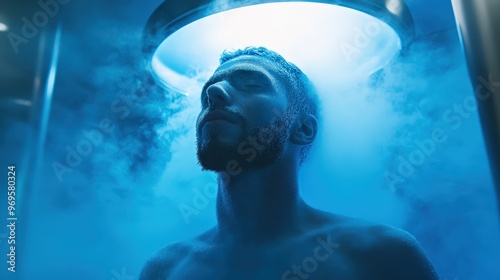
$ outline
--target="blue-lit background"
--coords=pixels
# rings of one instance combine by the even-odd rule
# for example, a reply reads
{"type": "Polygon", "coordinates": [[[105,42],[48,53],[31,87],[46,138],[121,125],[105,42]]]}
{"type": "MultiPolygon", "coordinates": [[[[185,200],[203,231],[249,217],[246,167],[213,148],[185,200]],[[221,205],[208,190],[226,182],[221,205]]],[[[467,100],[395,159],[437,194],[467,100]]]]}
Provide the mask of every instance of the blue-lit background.
{"type": "MultiPolygon", "coordinates": [[[[23,231],[19,233],[23,247],[19,252],[18,269],[25,279],[137,279],[143,264],[154,251],[169,243],[185,239],[200,233],[215,223],[214,174],[201,172],[196,163],[193,127],[196,115],[194,99],[163,90],[145,80],[137,61],[141,61],[141,31],[148,17],[161,1],[114,3],[72,0],[63,7],[59,59],[45,143],[37,182],[25,186],[25,201],[21,200],[23,231]],[[85,155],[74,156],[80,149],[85,155]]],[[[422,1],[407,0],[415,21],[417,38],[404,56],[370,79],[362,78],[348,86],[338,87],[325,83],[317,85],[320,91],[331,91],[329,97],[323,100],[323,122],[317,144],[301,176],[301,193],[309,204],[320,209],[389,224],[409,231],[421,242],[442,279],[499,279],[500,233],[494,192],[476,108],[470,104],[472,90],[449,0],[422,1]],[[441,143],[430,140],[439,131],[441,143]]],[[[24,127],[22,123],[13,123],[6,131],[2,148],[15,146],[24,127]]],[[[0,248],[6,252],[6,228],[0,230],[0,248]]],[[[316,69],[314,76],[320,78],[325,69],[316,69]]]]}

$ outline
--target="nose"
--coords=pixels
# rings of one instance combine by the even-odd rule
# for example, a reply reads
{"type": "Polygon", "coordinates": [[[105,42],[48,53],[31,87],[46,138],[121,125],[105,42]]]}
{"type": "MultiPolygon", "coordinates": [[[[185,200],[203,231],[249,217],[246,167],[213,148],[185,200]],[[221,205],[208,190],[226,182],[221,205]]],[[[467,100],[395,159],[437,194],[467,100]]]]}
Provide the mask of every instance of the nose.
{"type": "Polygon", "coordinates": [[[227,82],[223,81],[210,85],[206,90],[206,92],[208,99],[209,107],[213,107],[214,108],[219,107],[223,107],[228,105],[230,100],[230,97],[228,93],[227,88],[228,87],[227,82]]]}

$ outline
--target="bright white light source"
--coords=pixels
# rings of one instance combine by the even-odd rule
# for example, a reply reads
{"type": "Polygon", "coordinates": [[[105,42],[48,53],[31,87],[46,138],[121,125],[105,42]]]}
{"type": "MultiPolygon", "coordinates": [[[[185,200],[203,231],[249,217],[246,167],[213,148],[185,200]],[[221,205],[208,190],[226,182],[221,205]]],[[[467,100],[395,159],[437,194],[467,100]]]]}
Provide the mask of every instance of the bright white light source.
{"type": "Polygon", "coordinates": [[[279,53],[300,68],[314,81],[323,79],[340,84],[348,83],[360,78],[366,77],[385,66],[401,50],[401,40],[394,30],[384,22],[362,12],[349,8],[327,4],[299,2],[260,4],[231,10],[206,17],[196,21],[178,30],[161,43],[153,56],[152,67],[159,79],[167,86],[185,94],[190,94],[194,81],[204,82],[217,67],[220,54],[226,49],[237,49],[249,46],[264,46],[279,53]]]}
{"type": "Polygon", "coordinates": [[[9,30],[8,29],[8,26],[5,24],[0,22],[0,32],[5,31],[9,30]]]}

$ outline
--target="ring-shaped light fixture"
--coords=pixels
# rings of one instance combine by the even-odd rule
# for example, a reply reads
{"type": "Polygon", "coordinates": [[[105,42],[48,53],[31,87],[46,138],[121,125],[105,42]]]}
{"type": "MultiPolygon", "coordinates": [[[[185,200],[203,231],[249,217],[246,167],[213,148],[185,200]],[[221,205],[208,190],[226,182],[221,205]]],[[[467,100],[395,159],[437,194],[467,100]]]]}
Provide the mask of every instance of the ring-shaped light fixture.
{"type": "Polygon", "coordinates": [[[186,1],[166,1],[156,9],[148,21],[143,35],[143,46],[153,74],[161,84],[170,90],[190,95],[194,79],[202,82],[210,76],[218,65],[218,58],[223,50],[242,48],[248,46],[263,46],[276,51],[301,68],[308,75],[318,69],[331,81],[344,82],[357,78],[361,75],[370,75],[386,65],[407,46],[414,33],[413,19],[404,0],[271,1],[257,1],[253,0],[235,1],[226,0],[218,1],[190,0],[186,1]]]}

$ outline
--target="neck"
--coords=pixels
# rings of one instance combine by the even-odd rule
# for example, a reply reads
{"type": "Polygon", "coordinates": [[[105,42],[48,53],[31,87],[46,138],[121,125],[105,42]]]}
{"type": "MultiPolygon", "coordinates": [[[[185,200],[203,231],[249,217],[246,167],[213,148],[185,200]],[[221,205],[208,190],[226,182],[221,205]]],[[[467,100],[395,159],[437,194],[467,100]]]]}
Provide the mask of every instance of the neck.
{"type": "Polygon", "coordinates": [[[305,205],[299,195],[298,188],[298,168],[293,160],[284,159],[264,168],[256,169],[247,168],[235,176],[230,176],[228,180],[223,180],[219,173],[219,185],[217,199],[217,209],[218,233],[226,240],[232,240],[236,242],[254,243],[270,241],[300,231],[300,214],[305,205]]]}

